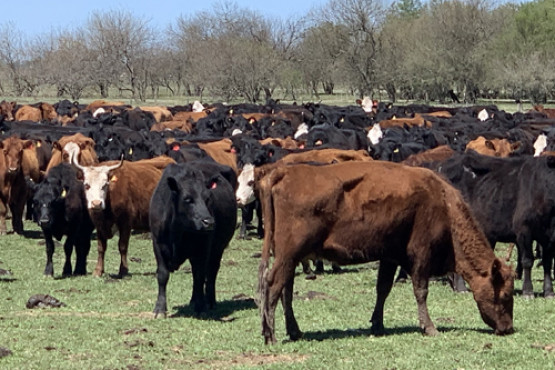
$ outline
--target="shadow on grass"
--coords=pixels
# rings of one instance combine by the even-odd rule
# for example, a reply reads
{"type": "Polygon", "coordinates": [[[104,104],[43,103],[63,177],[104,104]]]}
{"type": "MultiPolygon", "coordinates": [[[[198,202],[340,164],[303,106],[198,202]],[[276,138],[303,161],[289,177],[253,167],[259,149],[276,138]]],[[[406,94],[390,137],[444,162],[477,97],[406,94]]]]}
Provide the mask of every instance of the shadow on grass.
{"type": "Polygon", "coordinates": [[[196,314],[190,305],[175,306],[172,308],[178,311],[168,317],[173,318],[180,318],[184,317],[191,318],[196,318],[200,320],[218,321],[225,322],[233,321],[235,318],[230,317],[234,312],[245,310],[256,309],[257,307],[253,298],[247,298],[243,299],[220,301],[216,303],[216,308],[200,314],[196,314]]]}
{"type": "Polygon", "coordinates": [[[0,276],[0,283],[11,283],[17,281],[19,280],[15,278],[1,278],[0,276]]]}
{"type": "MultiPolygon", "coordinates": [[[[524,297],[522,295],[522,289],[515,289],[513,290],[513,294],[515,297],[519,297],[525,299],[530,299],[532,298],[524,297]]],[[[535,292],[534,293],[534,298],[544,298],[543,293],[535,292]]]]}
{"type": "MultiPolygon", "coordinates": [[[[319,341],[341,339],[347,338],[370,337],[374,336],[370,328],[361,328],[359,329],[347,329],[343,330],[335,329],[331,329],[323,331],[305,332],[300,340],[309,341],[319,341]]],[[[406,327],[386,328],[385,334],[380,336],[388,336],[408,334],[412,334],[414,333],[421,334],[422,330],[415,326],[413,327],[406,327]]],[[[487,334],[493,334],[493,330],[491,329],[456,328],[450,327],[449,328],[439,327],[440,336],[444,333],[459,331],[468,331],[487,334]]],[[[291,342],[289,339],[284,342],[291,342]]]]}
{"type": "Polygon", "coordinates": [[[43,236],[42,230],[24,230],[22,234],[23,237],[27,239],[44,239],[44,234],[43,236]]]}

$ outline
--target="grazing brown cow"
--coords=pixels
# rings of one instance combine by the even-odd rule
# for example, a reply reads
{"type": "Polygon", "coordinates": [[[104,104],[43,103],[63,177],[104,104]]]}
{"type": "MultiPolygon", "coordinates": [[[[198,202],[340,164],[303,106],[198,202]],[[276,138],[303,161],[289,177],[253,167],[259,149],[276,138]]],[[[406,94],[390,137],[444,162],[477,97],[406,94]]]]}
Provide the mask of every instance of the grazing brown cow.
{"type": "Polygon", "coordinates": [[[13,230],[19,234],[23,234],[23,224],[22,219],[24,207],[26,202],[28,189],[26,183],[23,169],[24,155],[25,149],[33,145],[33,141],[29,140],[22,140],[16,137],[10,137],[0,142],[0,235],[4,235],[7,233],[6,218],[8,206],[12,214],[12,222],[13,230]]]}
{"type": "Polygon", "coordinates": [[[8,102],[4,100],[3,99],[0,103],[0,119],[3,118],[7,121],[13,121],[14,119],[14,114],[13,114],[16,104],[16,102],[8,102]]]}
{"type": "Polygon", "coordinates": [[[62,137],[57,141],[53,143],[52,156],[46,169],[46,174],[52,168],[63,162],[70,163],[72,153],[75,152],[78,163],[85,166],[89,166],[99,163],[98,158],[94,148],[95,144],[94,140],[79,133],[76,134],[62,137]]]}
{"type": "Polygon", "coordinates": [[[151,196],[162,174],[163,169],[169,164],[176,162],[168,157],[161,157],[133,162],[123,161],[110,161],[101,163],[95,166],[83,166],[75,162],[75,156],[70,160],[78,168],[83,171],[84,184],[88,210],[97,231],[98,247],[98,261],[92,276],[101,276],[104,272],[104,258],[107,245],[107,240],[113,237],[116,230],[120,231],[118,245],[121,258],[119,272],[120,277],[128,274],[127,252],[131,230],[149,231],[149,207],[151,196]]]}
{"type": "Polygon", "coordinates": [[[520,143],[512,143],[505,139],[499,139],[497,138],[489,140],[482,136],[479,137],[469,142],[466,146],[466,150],[473,150],[483,155],[498,157],[507,157],[519,147],[520,143]]]}
{"type": "Polygon", "coordinates": [[[117,101],[95,100],[86,106],[85,110],[89,110],[90,112],[94,112],[99,108],[121,107],[122,108],[126,106],[124,102],[117,101]]]}
{"type": "Polygon", "coordinates": [[[22,106],[16,111],[15,116],[15,121],[29,120],[37,122],[44,120],[51,122],[57,121],[58,115],[55,109],[52,105],[48,103],[42,102],[36,107],[30,105],[26,105],[22,106]]]}
{"type": "Polygon", "coordinates": [[[295,165],[279,167],[268,172],[263,166],[255,170],[255,186],[261,200],[266,228],[261,262],[259,268],[259,284],[262,331],[266,343],[275,343],[274,324],[275,308],[281,296],[288,335],[294,341],[302,336],[292,309],[293,286],[296,266],[306,256],[314,256],[344,264],[354,264],[380,260],[377,285],[377,300],[371,320],[373,333],[384,334],[383,317],[384,303],[392,287],[396,268],[399,264],[410,273],[417,303],[420,326],[427,335],[439,334],[429,316],[426,303],[429,277],[456,271],[469,283],[483,320],[500,335],[513,333],[513,273],[510,267],[495,256],[484,234],[474,219],[469,208],[458,191],[432,171],[388,162],[373,161],[369,162],[347,162],[324,166],[295,165]],[[271,266],[269,262],[271,254],[275,257],[271,266]]]}

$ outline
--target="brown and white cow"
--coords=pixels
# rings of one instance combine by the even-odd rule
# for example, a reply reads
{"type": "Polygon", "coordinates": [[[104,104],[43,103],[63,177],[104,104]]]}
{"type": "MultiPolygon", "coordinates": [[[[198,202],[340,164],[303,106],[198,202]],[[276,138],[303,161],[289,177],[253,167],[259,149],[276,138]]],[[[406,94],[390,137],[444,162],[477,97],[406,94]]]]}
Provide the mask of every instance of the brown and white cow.
{"type": "Polygon", "coordinates": [[[161,157],[133,162],[123,161],[112,161],[104,162],[94,166],[81,166],[72,156],[71,163],[82,171],[88,210],[97,231],[98,247],[98,260],[93,276],[101,276],[104,272],[104,258],[107,245],[107,240],[113,237],[116,230],[120,232],[118,244],[121,259],[119,271],[119,276],[123,276],[128,274],[127,252],[131,230],[149,231],[149,205],[152,194],[162,174],[163,169],[169,164],[176,162],[168,157],[161,157]]]}
{"type": "Polygon", "coordinates": [[[314,256],[344,264],[354,264],[380,260],[377,285],[377,300],[371,320],[373,333],[384,334],[383,317],[384,303],[392,287],[396,268],[399,264],[410,273],[417,303],[420,326],[427,335],[438,335],[427,309],[428,282],[430,277],[457,271],[469,283],[483,320],[500,335],[513,333],[513,273],[510,267],[496,257],[487,240],[459,192],[432,171],[388,162],[374,161],[370,162],[348,162],[324,166],[295,165],[279,167],[269,171],[263,166],[255,170],[255,186],[261,200],[266,228],[261,262],[259,268],[259,285],[262,332],[266,343],[275,343],[274,324],[275,308],[281,297],[285,317],[287,333],[293,341],[302,336],[293,312],[292,303],[295,267],[304,257],[314,256]],[[270,266],[270,255],[274,257],[270,266]]]}

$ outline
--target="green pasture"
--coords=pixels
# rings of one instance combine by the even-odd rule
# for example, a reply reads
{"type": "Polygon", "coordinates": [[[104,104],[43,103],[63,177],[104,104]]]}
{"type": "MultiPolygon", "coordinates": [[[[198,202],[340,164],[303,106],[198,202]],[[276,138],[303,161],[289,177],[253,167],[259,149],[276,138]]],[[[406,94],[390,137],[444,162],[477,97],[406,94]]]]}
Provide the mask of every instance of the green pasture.
{"type": "MultiPolygon", "coordinates": [[[[241,369],[245,368],[354,369],[505,369],[510,368],[543,369],[555,367],[555,301],[541,298],[526,300],[520,296],[521,281],[517,281],[514,315],[515,334],[504,337],[495,336],[482,320],[471,294],[455,294],[442,279],[432,282],[428,301],[431,317],[441,333],[438,337],[425,337],[419,332],[415,300],[410,283],[396,284],[386,304],[385,317],[387,336],[375,337],[369,333],[369,320],[375,300],[376,263],[346,267],[343,274],[324,273],[313,280],[306,280],[299,267],[295,283],[294,309],[305,338],[294,343],[287,340],[281,306],[277,308],[276,319],[277,346],[264,346],[258,311],[254,302],[261,240],[240,241],[235,238],[225,252],[217,285],[217,309],[197,318],[188,306],[192,282],[189,263],[185,263],[180,270],[172,274],[168,287],[168,319],[153,319],[152,313],[157,293],[154,256],[148,234],[133,235],[130,246],[130,277],[119,279],[113,278],[120,264],[115,239],[110,241],[106,258],[106,275],[100,278],[91,277],[97,254],[94,240],[88,262],[88,276],[62,279],[63,248],[58,243],[54,262],[55,278],[44,277],[45,249],[41,234],[36,225],[26,221],[26,237],[11,234],[0,238],[0,268],[11,271],[11,275],[0,275],[0,347],[11,350],[11,354],[0,358],[0,369],[241,369]],[[30,296],[39,293],[52,295],[67,305],[60,308],[26,309],[26,303],[30,296]]],[[[541,268],[534,269],[534,292],[541,292],[541,268]]],[[[506,247],[497,249],[500,256],[506,256],[506,247]]]]}

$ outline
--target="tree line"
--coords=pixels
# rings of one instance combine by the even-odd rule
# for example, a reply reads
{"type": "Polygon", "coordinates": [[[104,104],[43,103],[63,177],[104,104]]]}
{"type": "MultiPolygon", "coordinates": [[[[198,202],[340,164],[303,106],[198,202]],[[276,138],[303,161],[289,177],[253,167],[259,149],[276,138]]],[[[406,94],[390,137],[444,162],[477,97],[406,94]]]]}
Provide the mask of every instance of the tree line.
{"type": "Polygon", "coordinates": [[[174,22],[162,29],[153,27],[149,21],[126,11],[101,11],[90,14],[84,25],[75,28],[29,37],[13,23],[0,23],[0,92],[4,97],[43,96],[48,93],[75,100],[86,97],[123,97],[140,101],[168,96],[186,96],[202,100],[203,96],[230,101],[260,102],[269,99],[296,100],[299,96],[309,94],[316,100],[323,94],[333,94],[341,90],[356,96],[382,96],[393,102],[400,99],[444,102],[452,89],[462,101],[472,102],[480,98],[529,99],[534,102],[545,102],[555,96],[555,7],[552,0],[536,0],[524,3],[497,3],[493,0],[401,0],[329,0],[326,4],[307,13],[286,19],[269,17],[228,2],[189,16],[177,16],[174,22]]]}

